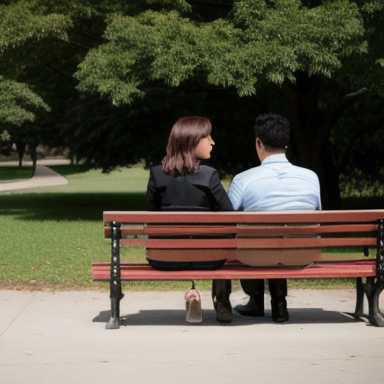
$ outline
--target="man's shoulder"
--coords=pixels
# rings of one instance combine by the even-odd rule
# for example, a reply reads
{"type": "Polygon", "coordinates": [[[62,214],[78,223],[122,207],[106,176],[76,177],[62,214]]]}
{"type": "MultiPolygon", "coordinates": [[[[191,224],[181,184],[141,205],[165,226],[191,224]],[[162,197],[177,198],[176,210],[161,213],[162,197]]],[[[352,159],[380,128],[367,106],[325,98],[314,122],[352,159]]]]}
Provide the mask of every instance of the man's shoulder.
{"type": "Polygon", "coordinates": [[[234,178],[234,179],[241,180],[252,179],[256,177],[261,176],[268,173],[268,170],[260,166],[256,166],[241,172],[237,174],[234,178]]]}
{"type": "Polygon", "coordinates": [[[296,173],[300,174],[305,175],[308,177],[317,179],[318,178],[316,173],[312,170],[308,168],[300,167],[301,166],[292,165],[296,173]]]}

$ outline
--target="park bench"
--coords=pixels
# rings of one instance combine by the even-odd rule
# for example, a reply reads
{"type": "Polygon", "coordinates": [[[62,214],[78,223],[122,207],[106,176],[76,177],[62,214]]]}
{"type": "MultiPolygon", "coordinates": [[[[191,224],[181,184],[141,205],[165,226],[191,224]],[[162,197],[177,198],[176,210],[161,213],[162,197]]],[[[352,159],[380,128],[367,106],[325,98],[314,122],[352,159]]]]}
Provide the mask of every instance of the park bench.
{"type": "Polygon", "coordinates": [[[272,279],[276,278],[295,279],[356,278],[356,311],[350,315],[357,319],[365,319],[375,326],[384,326],[384,316],[379,307],[379,297],[384,285],[384,210],[358,210],[350,211],[235,212],[157,212],[135,211],[108,211],[103,214],[105,238],[111,239],[111,262],[92,262],[93,281],[110,281],[111,316],[105,328],[110,329],[119,328],[120,302],[123,296],[122,281],[186,280],[225,279],[272,279]],[[145,259],[142,263],[120,262],[120,251],[121,247],[146,247],[146,257],[156,260],[177,261],[188,261],[227,260],[223,267],[211,270],[195,270],[163,271],[151,267],[145,259]],[[368,312],[364,307],[364,302],[368,304],[368,312]]]}

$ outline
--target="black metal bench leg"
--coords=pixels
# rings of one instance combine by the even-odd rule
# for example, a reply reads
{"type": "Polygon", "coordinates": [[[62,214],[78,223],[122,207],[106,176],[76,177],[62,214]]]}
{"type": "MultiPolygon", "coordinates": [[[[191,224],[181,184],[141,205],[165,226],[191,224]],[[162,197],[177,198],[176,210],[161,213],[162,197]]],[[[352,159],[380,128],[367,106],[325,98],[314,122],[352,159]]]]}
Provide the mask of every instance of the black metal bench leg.
{"type": "Polygon", "coordinates": [[[124,296],[121,291],[121,286],[120,289],[120,293],[116,295],[111,296],[111,316],[109,320],[106,325],[106,329],[117,329],[119,328],[120,308],[120,301],[124,296]]]}
{"type": "MultiPolygon", "coordinates": [[[[378,222],[377,248],[376,261],[376,277],[367,277],[365,283],[363,283],[362,278],[357,278],[356,283],[356,289],[357,297],[355,313],[351,314],[355,319],[364,318],[368,319],[373,326],[384,327],[384,315],[380,308],[380,295],[384,288],[384,219],[379,219],[378,222]],[[368,303],[368,314],[364,313],[363,303],[364,305],[364,297],[367,297],[368,303]]],[[[368,257],[368,249],[364,249],[364,255],[368,257]]]]}
{"type": "Polygon", "coordinates": [[[120,261],[120,242],[121,236],[120,223],[112,222],[111,229],[112,230],[111,237],[111,261],[110,284],[111,314],[111,317],[106,325],[106,329],[119,329],[120,307],[120,301],[123,297],[121,286],[120,261]]]}
{"type": "Polygon", "coordinates": [[[380,327],[384,327],[384,314],[380,310],[379,303],[380,295],[384,288],[384,219],[379,219],[378,222],[377,250],[376,259],[376,271],[377,275],[375,279],[371,277],[371,287],[368,298],[369,302],[369,319],[370,323],[376,326],[380,327]]]}
{"type": "Polygon", "coordinates": [[[361,277],[357,277],[359,278],[356,278],[356,304],[355,311],[353,314],[349,314],[357,320],[364,316],[364,298],[365,296],[364,285],[361,277]]]}
{"type": "Polygon", "coordinates": [[[363,283],[362,278],[356,278],[356,293],[357,295],[355,312],[347,314],[351,316],[357,320],[364,318],[368,320],[372,325],[380,327],[384,327],[384,316],[380,309],[380,295],[384,288],[384,281],[380,279],[376,280],[377,279],[373,277],[367,278],[366,283],[363,283]],[[366,296],[368,303],[368,313],[364,312],[364,299],[366,296]]]}
{"type": "Polygon", "coordinates": [[[378,279],[377,281],[371,284],[370,289],[369,295],[367,294],[369,306],[369,314],[368,319],[372,325],[380,327],[384,327],[384,316],[380,309],[379,303],[380,295],[384,288],[384,280],[378,279]]]}

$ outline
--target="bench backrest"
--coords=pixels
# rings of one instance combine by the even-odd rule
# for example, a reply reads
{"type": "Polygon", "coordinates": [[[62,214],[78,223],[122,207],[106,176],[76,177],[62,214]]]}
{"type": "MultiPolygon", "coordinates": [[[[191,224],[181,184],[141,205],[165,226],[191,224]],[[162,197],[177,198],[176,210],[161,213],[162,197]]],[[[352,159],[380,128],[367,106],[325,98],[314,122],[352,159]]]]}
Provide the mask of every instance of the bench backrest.
{"type": "Polygon", "coordinates": [[[103,214],[106,238],[116,238],[122,247],[145,247],[147,257],[157,260],[178,261],[192,260],[199,261],[227,259],[240,261],[253,266],[301,266],[314,262],[327,262],[374,258],[383,235],[384,210],[360,210],[358,211],[307,211],[275,212],[157,212],[135,211],[108,211],[103,214]],[[353,248],[348,253],[329,252],[329,249],[340,248],[346,249],[353,248]],[[375,248],[369,257],[368,248],[375,248]],[[360,250],[356,254],[356,247],[360,250]]]}

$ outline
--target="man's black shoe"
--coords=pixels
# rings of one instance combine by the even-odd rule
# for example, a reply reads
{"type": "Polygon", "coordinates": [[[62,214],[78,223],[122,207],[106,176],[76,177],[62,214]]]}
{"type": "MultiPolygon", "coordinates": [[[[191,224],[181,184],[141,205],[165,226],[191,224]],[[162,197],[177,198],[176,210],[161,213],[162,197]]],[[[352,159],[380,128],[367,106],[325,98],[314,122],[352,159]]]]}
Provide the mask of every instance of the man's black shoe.
{"type": "Polygon", "coordinates": [[[250,298],[249,302],[247,304],[243,305],[238,305],[234,308],[238,313],[244,316],[259,317],[263,317],[265,316],[264,311],[264,296],[263,296],[258,300],[253,299],[255,298],[250,298]],[[257,305],[256,301],[257,301],[259,305],[257,305]]]}
{"type": "Polygon", "coordinates": [[[233,318],[231,305],[229,301],[225,301],[221,302],[214,302],[214,307],[216,311],[216,320],[221,323],[231,323],[233,318]]]}
{"type": "Polygon", "coordinates": [[[279,298],[277,299],[272,299],[271,301],[272,315],[272,319],[274,322],[281,323],[285,322],[289,320],[289,315],[287,309],[287,303],[285,298],[279,298]]]}

